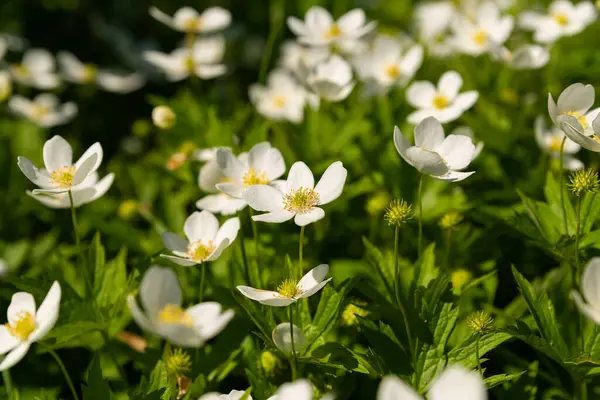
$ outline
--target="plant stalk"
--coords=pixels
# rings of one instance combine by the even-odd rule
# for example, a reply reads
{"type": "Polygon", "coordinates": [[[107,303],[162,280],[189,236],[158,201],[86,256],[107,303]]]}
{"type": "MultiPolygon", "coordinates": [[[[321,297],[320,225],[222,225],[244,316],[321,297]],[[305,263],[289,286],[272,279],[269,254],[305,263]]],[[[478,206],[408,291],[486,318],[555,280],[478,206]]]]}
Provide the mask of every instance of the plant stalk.
{"type": "Polygon", "coordinates": [[[295,347],[294,337],[293,332],[294,334],[293,326],[294,328],[293,319],[293,309],[294,305],[293,304],[289,306],[290,329],[290,333],[292,352],[292,356],[290,362],[292,372],[292,376],[291,378],[294,382],[297,378],[297,359],[295,347]]]}
{"type": "Polygon", "coordinates": [[[65,366],[58,355],[55,351],[51,349],[46,347],[46,350],[47,348],[49,354],[53,357],[59,366],[66,380],[74,399],[79,400],[79,398],[76,391],[72,381],[67,370],[65,366]]]}
{"type": "Polygon", "coordinates": [[[567,236],[569,236],[566,210],[563,185],[564,185],[563,163],[564,157],[564,149],[567,137],[565,136],[562,141],[561,144],[559,158],[559,182],[560,196],[563,216],[563,220],[565,232],[567,236]]]}

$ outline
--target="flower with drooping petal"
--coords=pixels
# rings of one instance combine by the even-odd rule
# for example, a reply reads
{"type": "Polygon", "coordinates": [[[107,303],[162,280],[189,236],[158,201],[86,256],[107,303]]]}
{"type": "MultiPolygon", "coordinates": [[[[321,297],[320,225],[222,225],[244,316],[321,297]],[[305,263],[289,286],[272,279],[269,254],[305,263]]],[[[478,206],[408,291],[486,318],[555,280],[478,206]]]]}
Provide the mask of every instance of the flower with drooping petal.
{"type": "Polygon", "coordinates": [[[273,291],[257,289],[247,286],[237,286],[237,289],[245,296],[262,304],[278,307],[287,306],[303,298],[309,297],[321,290],[332,278],[325,279],[330,267],[326,264],[321,264],[311,270],[301,278],[298,282],[291,279],[286,280],[278,286],[277,291],[273,291]]]}
{"type": "Polygon", "coordinates": [[[542,13],[531,11],[524,11],[519,18],[519,25],[524,29],[534,31],[533,37],[535,41],[542,43],[551,43],[564,36],[572,36],[578,34],[595,21],[597,17],[597,12],[593,4],[588,1],[584,1],[574,4],[567,0],[556,0],[551,3],[548,9],[548,13],[542,13]]]}
{"type": "Polygon", "coordinates": [[[60,84],[60,80],[55,71],[56,66],[53,56],[46,49],[29,49],[24,55],[21,64],[11,65],[11,72],[15,81],[21,84],[44,90],[55,88],[60,84]]]}
{"type": "Polygon", "coordinates": [[[291,355],[292,351],[299,352],[308,345],[308,341],[305,335],[299,327],[294,324],[292,329],[290,329],[290,322],[283,322],[275,327],[272,333],[272,338],[273,342],[278,349],[284,353],[291,355]],[[292,336],[290,333],[293,331],[294,346],[292,348],[292,336]]]}
{"type": "Polygon", "coordinates": [[[7,354],[0,363],[0,372],[9,369],[23,359],[32,344],[40,340],[54,327],[59,315],[61,295],[61,286],[56,280],[52,285],[45,298],[37,310],[34,297],[28,292],[19,292],[14,294],[7,311],[7,323],[0,326],[0,355],[7,354]]]}
{"type": "Polygon", "coordinates": [[[114,178],[113,174],[108,175],[99,182],[96,171],[102,162],[103,152],[100,144],[96,143],[89,147],[74,165],[72,161],[72,149],[66,140],[57,135],[46,142],[43,149],[43,156],[45,168],[37,169],[30,160],[24,157],[18,157],[18,165],[24,175],[42,189],[35,189],[29,194],[37,200],[52,208],[70,208],[70,201],[68,193],[70,191],[73,198],[73,206],[77,207],[83,204],[88,203],[100,197],[108,190],[114,178]]]}
{"type": "Polygon", "coordinates": [[[216,155],[217,164],[222,174],[226,177],[226,181],[221,183],[217,183],[216,187],[227,195],[239,199],[243,199],[245,190],[254,185],[267,185],[279,178],[284,174],[286,169],[284,160],[280,151],[272,146],[269,142],[262,142],[253,146],[248,153],[243,153],[237,158],[230,149],[222,148],[218,149],[216,155]]]}
{"type": "Polygon", "coordinates": [[[349,11],[343,15],[335,22],[330,13],[325,9],[319,6],[313,6],[306,13],[304,21],[292,16],[287,19],[288,26],[293,33],[297,35],[299,42],[312,46],[337,46],[343,51],[351,51],[355,49],[358,42],[373,31],[377,25],[375,21],[367,23],[365,14],[363,10],[357,8],[349,11]]]}
{"type": "Polygon", "coordinates": [[[234,310],[223,311],[223,307],[219,303],[213,302],[205,302],[194,305],[184,310],[182,306],[182,297],[181,288],[176,275],[171,269],[158,266],[151,266],[145,273],[140,286],[139,293],[143,310],[139,307],[138,303],[133,295],[129,295],[127,299],[128,306],[136,323],[144,330],[154,335],[164,338],[174,345],[184,347],[199,347],[222,331],[234,316],[234,310]]]}
{"type": "Polygon", "coordinates": [[[178,48],[168,54],[156,51],[145,51],[143,54],[144,59],[165,73],[167,79],[172,82],[179,81],[194,75],[204,79],[211,79],[225,74],[226,68],[222,62],[225,50],[225,39],[221,36],[214,36],[207,38],[200,38],[196,39],[191,50],[187,48],[178,48]]]}
{"type": "Polygon", "coordinates": [[[464,180],[475,172],[463,172],[459,171],[468,166],[475,156],[475,147],[472,141],[468,136],[451,134],[446,137],[442,126],[434,117],[428,117],[418,124],[414,129],[415,145],[412,147],[396,125],[394,132],[394,144],[401,157],[409,164],[414,167],[420,172],[431,176],[436,179],[452,182],[464,180]]]}
{"type": "Polygon", "coordinates": [[[494,49],[491,52],[492,57],[503,62],[507,65],[515,69],[523,70],[528,69],[538,69],[543,67],[550,61],[550,53],[548,48],[538,45],[527,44],[520,47],[513,51],[511,51],[505,47],[501,46],[494,49]]]}
{"type": "MultiPolygon", "coordinates": [[[[487,400],[487,395],[485,385],[480,375],[474,372],[469,371],[458,365],[447,367],[442,374],[434,380],[428,391],[427,399],[432,400],[487,400]]],[[[383,378],[380,384],[377,395],[377,400],[423,400],[424,398],[420,395],[410,386],[398,377],[389,375],[383,378]]]]}
{"type": "Polygon", "coordinates": [[[142,87],[145,82],[144,76],[139,73],[124,74],[98,68],[96,65],[83,63],[71,53],[65,51],[58,53],[57,58],[64,76],[67,81],[78,84],[90,84],[94,83],[100,88],[107,91],[117,93],[129,93],[142,87]]]}
{"type": "Polygon", "coordinates": [[[244,198],[253,210],[265,211],[268,213],[252,216],[253,220],[274,223],[281,223],[294,218],[294,222],[299,226],[304,226],[322,219],[326,214],[320,206],[330,203],[341,195],[347,175],[347,171],[340,160],[331,164],[327,169],[316,186],[314,184],[314,177],[310,169],[302,162],[297,162],[291,167],[286,181],[273,186],[265,185],[257,185],[247,188],[244,194],[244,198]]]}
{"type": "Polygon", "coordinates": [[[322,98],[331,102],[336,102],[345,99],[351,92],[355,85],[353,78],[351,65],[338,55],[334,54],[326,60],[319,63],[314,67],[312,72],[307,76],[307,84],[316,94],[322,98]]]}
{"type": "Polygon", "coordinates": [[[78,111],[77,105],[72,102],[68,102],[61,104],[59,99],[53,94],[49,93],[38,94],[32,101],[19,95],[14,95],[8,102],[9,109],[16,114],[24,117],[41,127],[47,128],[68,123],[75,117],[78,111]]]}
{"type": "Polygon", "coordinates": [[[187,238],[187,240],[171,232],[167,232],[163,233],[162,238],[165,247],[171,251],[175,256],[161,254],[161,256],[183,266],[190,266],[216,260],[229,245],[232,244],[236,237],[240,228],[240,222],[237,217],[229,219],[220,227],[218,219],[211,213],[207,211],[198,212],[196,211],[187,218],[184,225],[184,232],[187,238]]]}
{"type": "MultiPolygon", "coordinates": [[[[552,159],[559,160],[560,158],[560,148],[565,135],[561,130],[554,126],[549,129],[546,127],[543,116],[538,116],[535,121],[535,138],[538,145],[543,151],[551,155],[552,159]]],[[[583,168],[584,164],[572,155],[576,154],[581,149],[580,145],[567,138],[565,142],[563,158],[563,167],[568,170],[575,170],[583,168]]]]}
{"type": "Polygon", "coordinates": [[[581,290],[583,297],[576,291],[572,289],[571,294],[579,311],[596,324],[600,325],[600,257],[594,257],[588,262],[584,268],[582,277],[581,278],[581,290]]]}
{"type": "Polygon", "coordinates": [[[442,75],[438,83],[437,88],[429,81],[415,81],[407,88],[406,97],[408,102],[419,110],[410,114],[407,119],[411,123],[416,124],[428,117],[435,117],[439,122],[444,123],[450,122],[459,118],[463,113],[474,105],[478,98],[478,92],[474,90],[461,93],[459,91],[463,84],[462,76],[457,71],[448,71],[442,75]]]}
{"type": "Polygon", "coordinates": [[[192,33],[207,33],[222,30],[229,26],[231,22],[231,15],[229,11],[220,7],[211,7],[206,9],[201,13],[190,7],[182,7],[175,12],[172,17],[155,7],[150,7],[149,12],[152,17],[177,31],[192,33]]]}
{"type": "MultiPolygon", "coordinates": [[[[207,393],[201,396],[198,400],[237,400],[241,399],[246,392],[239,390],[233,390],[228,394],[224,394],[213,392],[207,393]]],[[[252,396],[248,395],[247,400],[252,400],[252,396]]]]}
{"type": "Polygon", "coordinates": [[[477,8],[477,12],[474,19],[461,15],[452,21],[452,29],[454,33],[451,42],[456,49],[463,53],[475,56],[482,54],[494,48],[503,44],[509,37],[514,25],[513,17],[509,15],[501,15],[498,6],[493,2],[488,0],[484,2],[477,8]]]}
{"type": "Polygon", "coordinates": [[[592,85],[584,85],[581,83],[575,83],[566,88],[559,96],[556,103],[551,94],[548,95],[548,108],[549,114],[554,124],[560,128],[566,135],[571,140],[585,148],[592,151],[600,152],[600,142],[595,133],[594,125],[600,112],[600,108],[589,111],[594,102],[595,96],[595,92],[592,85]]]}

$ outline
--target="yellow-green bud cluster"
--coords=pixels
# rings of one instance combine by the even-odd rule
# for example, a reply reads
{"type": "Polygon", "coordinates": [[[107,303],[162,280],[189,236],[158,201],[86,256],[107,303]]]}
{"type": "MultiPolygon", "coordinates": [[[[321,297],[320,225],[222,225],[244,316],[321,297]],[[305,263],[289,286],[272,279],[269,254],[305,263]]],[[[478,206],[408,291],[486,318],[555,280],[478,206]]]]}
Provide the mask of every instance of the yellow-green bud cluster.
{"type": "Polygon", "coordinates": [[[191,371],[192,364],[190,354],[181,349],[176,349],[169,352],[165,358],[165,361],[167,372],[169,375],[178,377],[183,375],[187,372],[191,371]]]}
{"type": "Polygon", "coordinates": [[[412,207],[409,203],[403,200],[399,200],[395,199],[390,202],[385,212],[384,218],[388,223],[390,225],[394,225],[399,226],[407,222],[413,218],[412,207]]]}
{"type": "Polygon", "coordinates": [[[581,169],[572,173],[570,177],[570,182],[568,185],[569,189],[577,196],[590,192],[591,193],[600,191],[600,182],[598,178],[598,172],[593,169],[581,169]]]}
{"type": "Polygon", "coordinates": [[[459,224],[463,221],[463,216],[457,212],[455,211],[451,211],[447,213],[441,218],[441,219],[439,223],[441,227],[445,230],[452,230],[456,229],[459,224]]]}
{"type": "Polygon", "coordinates": [[[492,323],[493,323],[493,319],[487,312],[483,311],[475,311],[472,315],[468,317],[466,322],[470,329],[475,333],[481,334],[485,332],[490,328],[492,323]]]}

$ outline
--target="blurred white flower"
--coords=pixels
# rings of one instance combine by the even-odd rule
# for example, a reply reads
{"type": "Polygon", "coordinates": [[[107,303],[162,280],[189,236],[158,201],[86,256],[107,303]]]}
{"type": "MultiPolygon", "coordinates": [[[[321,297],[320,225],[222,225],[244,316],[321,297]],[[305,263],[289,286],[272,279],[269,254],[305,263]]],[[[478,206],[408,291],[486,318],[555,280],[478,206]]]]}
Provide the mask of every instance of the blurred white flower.
{"type": "MultiPolygon", "coordinates": [[[[565,135],[561,130],[554,126],[549,129],[545,126],[544,119],[542,116],[538,116],[535,121],[535,126],[534,126],[536,142],[542,150],[557,160],[560,158],[560,148],[565,135]]],[[[563,158],[563,165],[566,170],[576,170],[584,167],[584,164],[576,158],[572,156],[581,150],[581,146],[568,138],[567,138],[565,142],[563,158]]]]}
{"type": "Polygon", "coordinates": [[[21,64],[11,65],[11,72],[15,81],[21,84],[44,90],[56,88],[60,83],[59,75],[55,72],[56,67],[55,61],[51,53],[44,49],[29,49],[24,55],[21,64]]]}
{"type": "Polygon", "coordinates": [[[12,93],[12,80],[9,72],[5,71],[0,71],[0,102],[2,102],[8,98],[12,93]]]}
{"type": "Polygon", "coordinates": [[[207,211],[196,212],[196,211],[187,218],[184,225],[184,232],[187,238],[187,240],[171,232],[163,232],[162,239],[165,247],[171,251],[175,256],[161,254],[161,257],[168,259],[182,266],[190,266],[210,261],[216,260],[229,245],[232,244],[236,237],[240,228],[240,222],[237,217],[229,219],[220,227],[218,219],[211,213],[207,211]]]}
{"type": "Polygon", "coordinates": [[[59,315],[61,295],[61,286],[56,280],[52,285],[45,298],[37,310],[34,297],[28,292],[19,292],[14,294],[7,311],[7,323],[0,326],[0,355],[7,354],[0,363],[0,371],[4,371],[12,367],[23,359],[32,344],[40,340],[54,327],[59,315]]]}
{"type": "Polygon", "coordinates": [[[418,124],[414,129],[415,145],[412,147],[396,125],[394,132],[394,144],[401,157],[409,164],[414,167],[420,172],[431,176],[436,179],[452,182],[461,181],[472,175],[475,171],[467,172],[459,172],[468,166],[475,156],[475,147],[470,137],[463,135],[451,135],[445,137],[442,125],[433,117],[428,117],[418,124]]]}
{"type": "Polygon", "coordinates": [[[585,1],[574,4],[567,0],[556,0],[550,4],[547,14],[530,11],[524,11],[519,17],[519,25],[524,29],[533,31],[533,37],[535,41],[543,43],[550,43],[555,41],[564,36],[572,36],[582,32],[585,28],[596,20],[597,16],[597,12],[593,4],[589,1],[585,1]]]}
{"type": "MultiPolygon", "coordinates": [[[[300,379],[293,382],[285,383],[279,387],[275,394],[267,399],[268,400],[313,400],[314,393],[312,384],[306,379],[300,379]]],[[[327,394],[327,399],[331,398],[327,394]]],[[[325,396],[321,399],[324,400],[325,396]]]]}
{"type": "MultiPolygon", "coordinates": [[[[453,399],[470,400],[487,400],[486,388],[481,376],[477,373],[465,369],[462,366],[454,365],[445,369],[440,376],[436,378],[430,387],[427,394],[427,398],[431,400],[449,400],[453,399]]],[[[409,385],[399,378],[395,376],[388,375],[381,380],[377,395],[377,400],[423,400],[424,398],[420,395],[409,385]]]]}
{"type": "Polygon", "coordinates": [[[283,322],[276,326],[272,332],[272,338],[273,342],[278,349],[284,353],[291,355],[292,351],[299,352],[308,345],[308,341],[305,335],[299,327],[294,324],[292,329],[290,329],[290,322],[283,322]],[[291,333],[293,329],[294,348],[292,348],[292,337],[291,333]]]}
{"type": "Polygon", "coordinates": [[[9,100],[8,105],[9,109],[14,113],[18,115],[26,118],[41,127],[47,128],[68,123],[76,116],[78,109],[76,104],[72,102],[68,102],[61,104],[59,99],[53,94],[49,93],[38,94],[32,101],[19,95],[15,95],[9,100]]]}
{"type": "Polygon", "coordinates": [[[27,178],[43,189],[36,189],[31,192],[32,196],[41,202],[53,208],[64,208],[65,204],[69,206],[68,192],[71,191],[75,207],[76,206],[93,201],[105,193],[113,182],[113,174],[109,175],[97,183],[98,176],[95,172],[102,162],[103,152],[100,144],[96,143],[89,147],[76,163],[72,164],[72,149],[66,140],[57,135],[44,143],[43,154],[45,168],[37,169],[30,160],[24,157],[18,157],[18,166],[27,178]]]}
{"type": "Polygon", "coordinates": [[[355,86],[355,82],[353,81],[352,68],[350,64],[338,55],[334,54],[324,61],[317,63],[307,78],[307,84],[313,90],[315,94],[328,101],[335,102],[343,100],[349,95],[355,86]]]}
{"type": "Polygon", "coordinates": [[[600,121],[598,118],[600,112],[600,108],[589,111],[593,104],[595,99],[595,92],[593,86],[579,83],[575,83],[566,88],[559,96],[556,103],[551,94],[548,95],[548,108],[549,114],[553,122],[557,126],[574,142],[591,151],[600,152],[600,140],[597,135],[600,131],[596,126],[600,121]]]}
{"type": "Polygon", "coordinates": [[[256,84],[251,85],[249,89],[249,97],[259,113],[266,118],[277,121],[282,120],[286,120],[293,123],[301,123],[304,117],[304,109],[307,102],[314,106],[314,99],[311,99],[305,88],[299,85],[297,81],[287,72],[281,69],[277,69],[270,72],[267,81],[267,86],[256,84]]]}
{"type": "Polygon", "coordinates": [[[325,279],[330,267],[326,264],[321,264],[311,270],[301,278],[299,282],[289,279],[278,286],[277,291],[273,291],[257,289],[247,286],[237,286],[237,289],[245,296],[266,305],[277,307],[287,306],[303,298],[309,297],[313,295],[323,288],[332,278],[325,279]]]}
{"type": "Polygon", "coordinates": [[[543,67],[550,61],[550,52],[548,48],[538,45],[523,45],[512,51],[503,46],[495,47],[497,48],[491,50],[491,54],[494,59],[504,62],[507,65],[515,69],[538,69],[543,67]]]}
{"type": "Polygon", "coordinates": [[[304,81],[314,66],[318,63],[325,60],[330,56],[331,52],[328,47],[313,47],[302,44],[294,40],[285,40],[281,46],[280,53],[279,65],[292,73],[302,81],[304,81]]]}
{"type": "Polygon", "coordinates": [[[318,206],[327,204],[338,198],[342,193],[347,175],[347,171],[341,161],[334,162],[327,169],[316,186],[314,184],[314,176],[305,163],[299,161],[291,166],[288,176],[287,181],[280,181],[276,186],[262,185],[255,185],[246,189],[244,196],[250,207],[258,211],[264,211],[268,213],[252,216],[253,220],[274,223],[281,223],[294,218],[294,222],[299,226],[304,226],[322,219],[325,215],[325,211],[318,206]]]}
{"type": "Polygon", "coordinates": [[[572,289],[571,294],[579,311],[596,324],[600,325],[600,294],[599,290],[600,286],[600,257],[594,257],[588,262],[584,268],[583,274],[581,278],[581,290],[584,298],[576,291],[572,289]]]}
{"type": "Polygon", "coordinates": [[[367,23],[364,11],[360,9],[354,9],[341,16],[337,21],[334,21],[330,13],[325,9],[319,6],[313,6],[307,11],[304,21],[292,16],[287,19],[288,26],[293,33],[296,34],[300,42],[312,46],[336,46],[341,50],[345,52],[351,52],[356,50],[358,42],[373,31],[377,25],[375,21],[367,23]]]}
{"type": "Polygon", "coordinates": [[[452,45],[461,52],[475,56],[482,54],[504,43],[508,38],[513,29],[514,23],[513,17],[508,15],[502,16],[498,7],[494,2],[487,0],[478,7],[474,20],[462,15],[453,20],[451,25],[454,35],[451,39],[452,45]]]}
{"type": "MultiPolygon", "coordinates": [[[[237,390],[233,390],[228,394],[223,394],[215,392],[207,393],[201,396],[198,400],[238,400],[242,398],[246,391],[237,390]]],[[[244,399],[248,400],[252,400],[252,396],[249,395],[244,399]]]]}
{"type": "Polygon", "coordinates": [[[354,65],[356,69],[357,75],[361,80],[374,85],[384,91],[395,86],[406,86],[420,67],[423,59],[423,49],[421,45],[413,45],[407,49],[403,49],[403,45],[401,41],[393,36],[385,35],[379,35],[374,41],[370,49],[367,51],[354,57],[354,65]]]}
{"type": "Polygon", "coordinates": [[[100,88],[109,92],[122,93],[128,93],[136,90],[142,87],[145,83],[145,78],[141,73],[122,74],[98,68],[96,65],[83,63],[71,53],[65,51],[58,53],[57,58],[65,79],[70,82],[80,84],[90,84],[94,83],[100,88]]]}
{"type": "Polygon", "coordinates": [[[478,92],[474,90],[461,93],[459,91],[463,84],[462,78],[458,72],[454,71],[448,71],[442,75],[438,83],[437,88],[429,81],[415,81],[408,87],[406,93],[407,101],[418,110],[410,114],[406,119],[411,123],[415,124],[430,116],[435,117],[439,122],[444,123],[450,122],[459,118],[463,113],[474,105],[478,98],[478,92]]]}
{"type": "Polygon", "coordinates": [[[205,342],[214,337],[222,331],[234,316],[234,310],[223,311],[223,307],[219,303],[213,302],[205,302],[194,305],[184,310],[181,306],[182,302],[181,288],[176,275],[171,269],[152,265],[146,272],[140,285],[139,294],[143,309],[139,307],[138,303],[133,295],[129,295],[127,299],[128,306],[136,323],[144,330],[154,335],[164,338],[174,345],[184,347],[201,347],[205,342]]]}
{"type": "Polygon", "coordinates": [[[177,31],[195,33],[208,33],[224,29],[230,25],[231,21],[231,15],[229,11],[220,7],[212,7],[208,8],[201,13],[190,7],[183,7],[178,9],[172,17],[166,14],[155,7],[150,7],[149,12],[152,17],[177,31]]]}
{"type": "Polygon", "coordinates": [[[152,120],[155,126],[161,129],[169,129],[173,127],[176,123],[177,117],[174,111],[169,107],[165,105],[161,105],[155,107],[152,111],[152,120]]]}
{"type": "Polygon", "coordinates": [[[145,60],[163,71],[169,81],[180,81],[192,75],[195,75],[203,79],[211,79],[225,74],[227,68],[222,63],[225,50],[225,40],[221,35],[208,38],[200,38],[196,39],[192,48],[178,48],[168,54],[156,51],[145,51],[143,54],[145,60]]]}

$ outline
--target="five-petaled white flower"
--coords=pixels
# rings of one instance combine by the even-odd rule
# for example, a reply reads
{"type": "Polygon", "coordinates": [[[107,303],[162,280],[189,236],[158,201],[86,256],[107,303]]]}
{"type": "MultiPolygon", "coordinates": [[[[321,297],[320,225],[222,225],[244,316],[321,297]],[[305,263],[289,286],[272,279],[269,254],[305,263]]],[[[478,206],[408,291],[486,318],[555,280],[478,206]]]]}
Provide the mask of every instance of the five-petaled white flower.
{"type": "Polygon", "coordinates": [[[464,180],[475,172],[460,172],[467,167],[474,158],[476,149],[471,138],[464,135],[451,134],[446,137],[442,126],[434,117],[428,117],[418,124],[414,129],[415,145],[412,147],[396,125],[394,132],[394,144],[401,157],[409,164],[422,173],[430,175],[436,179],[453,182],[464,180]]]}
{"type": "Polygon", "coordinates": [[[235,239],[240,228],[240,222],[237,217],[229,219],[220,227],[218,219],[211,213],[207,211],[196,212],[196,211],[187,218],[184,225],[184,232],[187,238],[187,240],[171,232],[167,232],[163,233],[162,238],[165,247],[171,251],[175,256],[161,254],[161,256],[183,266],[190,266],[204,262],[216,260],[222,253],[235,239]]]}
{"type": "Polygon", "coordinates": [[[353,81],[352,68],[350,64],[338,55],[334,54],[327,59],[316,64],[307,78],[307,84],[316,94],[322,98],[331,102],[336,102],[345,99],[351,93],[356,83],[353,81]]]}
{"type": "MultiPolygon", "coordinates": [[[[447,368],[433,383],[429,388],[427,398],[431,400],[452,400],[456,399],[467,400],[487,400],[487,396],[484,382],[479,374],[469,371],[458,365],[454,365],[447,368]]],[[[377,395],[377,400],[423,400],[423,397],[417,393],[414,389],[398,377],[389,375],[383,378],[380,384],[377,395]]]]}
{"type": "Polygon", "coordinates": [[[474,19],[461,15],[453,20],[451,25],[454,35],[451,39],[451,42],[455,48],[464,53],[475,56],[482,54],[504,43],[508,38],[513,28],[514,23],[513,17],[508,15],[502,16],[498,7],[494,2],[488,0],[479,6],[474,19]]]}
{"type": "Polygon", "coordinates": [[[299,226],[304,226],[323,218],[326,212],[318,206],[327,204],[336,199],[341,195],[347,175],[347,171],[341,161],[334,162],[327,169],[316,186],[314,184],[314,177],[311,171],[304,163],[299,161],[291,167],[286,181],[282,181],[273,186],[265,185],[255,185],[246,189],[244,196],[250,207],[258,211],[266,211],[267,213],[253,216],[253,220],[274,223],[281,223],[294,218],[294,222],[299,226]]]}
{"type": "Polygon", "coordinates": [[[191,49],[185,48],[177,48],[168,54],[156,51],[146,51],[143,55],[146,60],[164,72],[168,80],[173,82],[182,80],[190,76],[194,75],[204,79],[211,79],[225,74],[226,68],[222,62],[225,49],[225,39],[221,36],[215,36],[213,37],[196,39],[191,49]]]}
{"type": "Polygon", "coordinates": [[[234,310],[223,311],[223,307],[219,303],[213,302],[205,302],[194,305],[184,310],[181,306],[182,302],[181,288],[176,275],[171,269],[153,265],[144,275],[141,283],[139,292],[143,310],[139,306],[134,296],[130,294],[127,299],[128,306],[136,323],[144,330],[154,335],[164,338],[171,343],[177,346],[188,347],[199,347],[222,331],[234,315],[234,310]]]}
{"type": "Polygon", "coordinates": [[[572,289],[571,294],[577,307],[585,316],[596,324],[600,325],[600,257],[594,257],[585,266],[581,280],[581,290],[584,298],[576,291],[572,289]]]}
{"type": "Polygon", "coordinates": [[[373,31],[377,25],[375,21],[367,23],[364,11],[360,9],[354,9],[341,16],[337,21],[334,21],[330,13],[325,9],[319,6],[313,6],[307,11],[304,21],[292,16],[287,19],[288,26],[293,33],[297,35],[299,42],[312,46],[330,46],[334,45],[344,52],[351,52],[355,50],[358,42],[373,31]]]}
{"type": "Polygon", "coordinates": [[[591,151],[600,152],[600,141],[596,133],[600,132],[600,129],[596,130],[594,126],[600,124],[600,120],[598,116],[600,113],[600,108],[589,111],[594,102],[595,96],[594,86],[575,83],[566,88],[559,96],[556,103],[550,93],[548,99],[548,108],[549,114],[553,122],[557,126],[574,142],[591,151]]]}
{"type": "Polygon", "coordinates": [[[177,31],[193,33],[208,33],[224,29],[231,24],[231,15],[229,11],[220,7],[214,7],[208,8],[201,13],[190,7],[183,7],[177,10],[172,17],[155,7],[150,7],[149,12],[152,17],[177,31]]]}
{"type": "Polygon", "coordinates": [[[277,291],[273,291],[257,289],[247,286],[237,286],[237,289],[245,296],[262,304],[278,307],[287,306],[301,299],[311,296],[323,288],[332,278],[325,279],[330,267],[326,264],[321,264],[311,270],[298,281],[291,279],[286,280],[278,286],[277,291]]]}
{"type": "Polygon", "coordinates": [[[0,325],[0,355],[7,354],[0,363],[0,371],[7,370],[23,359],[32,344],[43,338],[54,326],[58,318],[61,298],[61,288],[59,283],[55,281],[40,306],[36,309],[35,298],[28,292],[19,292],[14,294],[7,311],[8,324],[0,325]]]}
{"type": "Polygon", "coordinates": [[[75,117],[78,111],[77,105],[72,102],[68,102],[61,104],[59,99],[53,94],[49,93],[38,94],[32,101],[19,95],[14,95],[8,102],[9,109],[16,114],[24,117],[41,127],[47,128],[68,123],[75,117]]]}
{"type": "Polygon", "coordinates": [[[411,114],[407,117],[409,122],[415,124],[420,122],[425,118],[433,116],[441,123],[445,123],[453,121],[459,118],[463,113],[474,105],[478,98],[478,92],[474,90],[461,93],[459,91],[463,84],[462,78],[458,72],[454,71],[448,71],[442,75],[438,83],[437,88],[429,81],[414,81],[407,89],[406,95],[408,103],[419,109],[411,114]]]}
{"type": "Polygon", "coordinates": [[[556,0],[550,4],[547,14],[530,11],[526,11],[521,14],[519,18],[519,25],[523,28],[534,32],[533,37],[535,41],[543,43],[550,43],[555,41],[564,36],[572,36],[582,32],[585,28],[596,20],[597,14],[595,7],[591,2],[585,1],[575,4],[567,0],[556,0]]]}
{"type": "MultiPolygon", "coordinates": [[[[245,391],[237,390],[233,390],[228,394],[224,394],[213,392],[207,393],[201,396],[198,400],[240,400],[245,393],[245,391]]],[[[248,400],[252,400],[252,396],[248,395],[245,399],[248,400]]]]}
{"type": "Polygon", "coordinates": [[[492,50],[491,53],[492,57],[515,69],[523,70],[526,69],[538,69],[543,67],[550,61],[550,53],[548,48],[538,45],[527,44],[519,47],[515,50],[511,51],[507,48],[503,46],[498,47],[492,50]]]}
{"type": "MultiPolygon", "coordinates": [[[[534,126],[536,142],[543,151],[551,155],[552,158],[558,160],[560,157],[560,151],[563,139],[567,136],[562,131],[555,126],[553,126],[549,129],[546,127],[543,116],[538,116],[535,121],[535,126],[534,126]]],[[[583,168],[584,164],[576,158],[572,156],[581,150],[581,146],[568,138],[566,138],[563,155],[563,165],[566,170],[575,170],[583,168]]]]}
{"type": "Polygon", "coordinates": [[[65,79],[70,82],[80,84],[91,84],[95,83],[101,89],[111,92],[120,93],[128,93],[136,90],[142,87],[145,82],[145,78],[139,73],[124,74],[98,68],[96,65],[82,63],[79,59],[69,52],[60,52],[57,56],[58,61],[65,79]]]}
{"type": "Polygon", "coordinates": [[[24,85],[44,90],[55,88],[60,84],[60,80],[55,71],[56,66],[53,56],[46,49],[29,49],[24,55],[21,64],[11,65],[11,72],[15,81],[24,85]]]}

